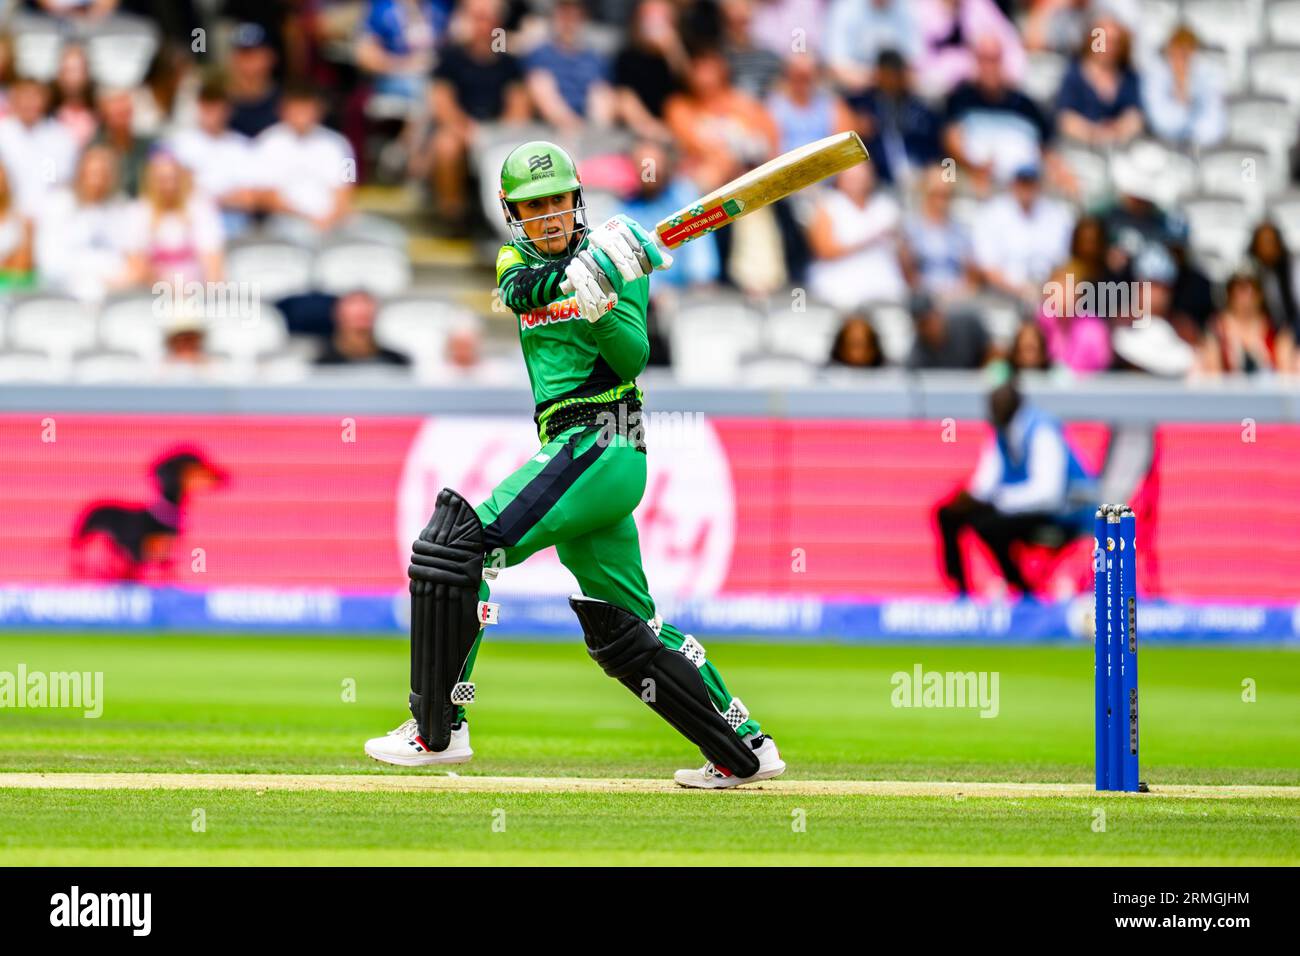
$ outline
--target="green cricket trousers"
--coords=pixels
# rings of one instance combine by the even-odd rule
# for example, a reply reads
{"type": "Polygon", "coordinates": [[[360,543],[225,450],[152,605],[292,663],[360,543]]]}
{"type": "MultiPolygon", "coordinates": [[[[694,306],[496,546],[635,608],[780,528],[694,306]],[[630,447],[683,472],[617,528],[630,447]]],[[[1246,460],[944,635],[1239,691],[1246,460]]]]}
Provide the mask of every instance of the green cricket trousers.
{"type": "MultiPolygon", "coordinates": [[[[555,545],[560,561],[576,578],[582,594],[620,606],[648,622],[656,613],[642,564],[638,534],[633,514],[644,493],[647,477],[647,455],[625,436],[593,425],[569,428],[548,442],[525,464],[498,484],[476,511],[485,528],[485,566],[500,568],[517,565],[539,550],[555,545]]],[[[724,713],[733,698],[712,662],[706,661],[700,671],[716,708],[724,713]]],[[[665,646],[676,651],[686,635],[665,621],[658,637],[665,646]]],[[[481,628],[467,661],[464,680],[469,680],[483,632],[481,628]]],[[[751,718],[736,728],[741,736],[759,731],[759,723],[751,718]]],[[[489,586],[485,580],[480,587],[480,600],[488,600],[489,586]]]]}

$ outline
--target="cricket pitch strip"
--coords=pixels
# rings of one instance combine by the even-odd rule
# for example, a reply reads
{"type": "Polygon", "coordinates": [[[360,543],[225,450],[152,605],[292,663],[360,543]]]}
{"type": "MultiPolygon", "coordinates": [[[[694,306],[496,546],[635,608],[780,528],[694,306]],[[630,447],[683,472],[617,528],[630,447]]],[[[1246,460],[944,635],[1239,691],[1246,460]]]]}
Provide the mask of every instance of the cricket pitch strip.
{"type": "MultiPolygon", "coordinates": [[[[615,778],[470,776],[442,771],[424,774],[333,774],[77,773],[0,773],[0,789],[121,790],[228,790],[259,791],[583,793],[696,793],[665,779],[615,778]]],[[[1157,798],[1280,798],[1300,800],[1300,787],[1249,785],[1152,785],[1149,793],[1098,793],[1090,783],[948,782],[777,779],[738,787],[725,792],[776,796],[831,795],[969,798],[1087,798],[1110,797],[1139,800],[1157,798]]]]}

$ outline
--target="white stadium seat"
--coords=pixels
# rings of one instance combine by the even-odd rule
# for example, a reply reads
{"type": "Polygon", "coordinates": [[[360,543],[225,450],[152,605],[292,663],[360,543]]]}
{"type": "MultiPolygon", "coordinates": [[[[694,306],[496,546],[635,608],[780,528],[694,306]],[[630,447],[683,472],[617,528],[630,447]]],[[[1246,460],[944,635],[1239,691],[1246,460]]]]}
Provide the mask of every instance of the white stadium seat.
{"type": "Polygon", "coordinates": [[[112,352],[102,352],[80,357],[72,368],[72,381],[82,384],[137,384],[150,379],[156,364],[149,361],[134,353],[112,352]]]}
{"type": "Polygon", "coordinates": [[[1240,259],[1248,242],[1254,220],[1247,205],[1240,197],[1229,195],[1200,194],[1186,198],[1181,208],[1188,221],[1191,247],[1198,256],[1215,263],[1235,263],[1240,259]]]}
{"type": "Polygon", "coordinates": [[[1116,190],[1139,190],[1138,194],[1148,194],[1165,207],[1174,206],[1181,198],[1197,189],[1198,173],[1196,161],[1155,139],[1137,139],[1123,150],[1116,150],[1110,156],[1110,174],[1116,190]]]}
{"type": "Polygon", "coordinates": [[[91,74],[97,84],[114,88],[132,88],[142,83],[159,47],[159,29],[153,22],[141,17],[119,14],[89,28],[86,43],[87,56],[91,74]]]}
{"type": "Polygon", "coordinates": [[[737,298],[719,297],[683,303],[671,322],[670,339],[675,378],[683,384],[735,384],[741,380],[741,357],[757,352],[761,346],[762,326],[760,318],[750,306],[737,298]]]}
{"type": "Polygon", "coordinates": [[[161,356],[163,348],[163,328],[166,318],[155,307],[159,300],[151,294],[133,293],[110,299],[101,307],[98,322],[100,343],[107,349],[122,352],[131,352],[145,359],[155,359],[161,356]]]}
{"type": "Polygon", "coordinates": [[[38,293],[17,299],[12,303],[6,322],[8,347],[17,350],[43,352],[53,357],[66,359],[77,352],[93,348],[97,339],[95,318],[92,308],[81,301],[70,297],[38,293]]]}
{"type": "Polygon", "coordinates": [[[1297,119],[1295,107],[1283,97],[1277,96],[1248,94],[1230,98],[1227,103],[1228,137],[1232,141],[1261,147],[1268,152],[1274,169],[1285,172],[1288,163],[1290,147],[1295,140],[1297,119]]]}
{"type": "Polygon", "coordinates": [[[1071,171],[1078,181],[1081,201],[1084,205],[1092,205],[1108,198],[1111,191],[1111,181],[1108,159],[1104,154],[1081,144],[1066,142],[1062,142],[1056,149],[1057,154],[1062,161],[1071,171]]]}
{"type": "Polygon", "coordinates": [[[67,373],[67,363],[54,359],[48,354],[33,352],[0,352],[0,383],[47,383],[64,381],[67,373]]]}
{"type": "Polygon", "coordinates": [[[1227,50],[1232,88],[1239,88],[1244,78],[1248,49],[1263,39],[1263,25],[1259,0],[1183,0],[1182,17],[1203,42],[1219,45],[1227,50]]]}
{"type": "Polygon", "coordinates": [[[1242,199],[1255,215],[1262,214],[1266,195],[1280,186],[1281,182],[1268,152],[1262,148],[1239,143],[1225,143],[1202,151],[1199,155],[1200,192],[1234,195],[1242,199]]]}
{"type": "Polygon", "coordinates": [[[64,39],[57,20],[44,17],[21,16],[15,18],[9,25],[9,32],[13,37],[16,72],[21,75],[48,82],[56,76],[64,39]]]}
{"type": "Polygon", "coordinates": [[[794,387],[810,385],[815,378],[817,366],[810,362],[795,356],[785,355],[761,355],[746,358],[742,361],[741,378],[744,385],[763,387],[794,387]]]}
{"type": "Polygon", "coordinates": [[[901,364],[905,362],[915,340],[915,325],[909,310],[905,305],[898,303],[879,302],[872,304],[865,310],[877,335],[882,353],[889,364],[901,364]]]}
{"type": "Polygon", "coordinates": [[[1300,44],[1300,0],[1270,0],[1265,9],[1266,31],[1269,42],[1276,44],[1300,44]]]}
{"type": "Polygon", "coordinates": [[[386,302],[381,306],[376,320],[375,331],[376,340],[381,345],[407,355],[419,369],[435,368],[443,364],[447,337],[451,330],[461,324],[478,322],[478,318],[472,311],[444,299],[425,297],[409,297],[386,302]]]}
{"type": "Polygon", "coordinates": [[[1028,53],[1025,74],[1021,84],[1021,90],[1041,105],[1047,105],[1054,102],[1069,64],[1068,59],[1061,54],[1050,51],[1033,51],[1028,53]]]}
{"type": "Polygon", "coordinates": [[[288,330],[284,315],[274,306],[263,301],[256,316],[248,317],[233,316],[211,317],[205,322],[207,350],[215,355],[228,357],[237,365],[245,365],[282,351],[288,344],[288,330]]]}
{"type": "Polygon", "coordinates": [[[794,356],[815,364],[823,364],[828,360],[831,348],[840,323],[840,316],[833,308],[808,302],[803,311],[795,311],[787,301],[780,306],[770,308],[764,322],[764,342],[770,352],[787,356],[794,356]]]}
{"type": "Polygon", "coordinates": [[[1279,95],[1287,99],[1294,108],[1300,108],[1300,82],[1296,82],[1300,74],[1300,45],[1280,45],[1251,50],[1248,67],[1251,89],[1259,93],[1279,95]]]}
{"type": "Polygon", "coordinates": [[[312,274],[312,252],[299,245],[284,241],[250,240],[230,244],[226,254],[226,278],[230,281],[248,285],[255,289],[262,302],[271,302],[287,296],[307,291],[310,287],[312,274]]]}
{"type": "Polygon", "coordinates": [[[313,271],[316,288],[329,293],[342,294],[359,288],[379,297],[403,294],[411,285],[411,262],[405,250],[380,242],[342,240],[330,243],[316,254],[313,271]]]}

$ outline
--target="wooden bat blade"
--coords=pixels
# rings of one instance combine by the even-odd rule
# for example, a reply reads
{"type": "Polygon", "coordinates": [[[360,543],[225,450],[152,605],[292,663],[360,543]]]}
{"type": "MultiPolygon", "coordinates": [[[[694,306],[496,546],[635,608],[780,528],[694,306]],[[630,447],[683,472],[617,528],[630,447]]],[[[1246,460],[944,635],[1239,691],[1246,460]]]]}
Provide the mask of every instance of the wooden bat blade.
{"type": "Polygon", "coordinates": [[[731,223],[744,216],[817,182],[843,171],[870,157],[857,132],[847,132],[830,136],[787,152],[740,176],[658,223],[656,231],[662,246],[671,249],[731,223]]]}

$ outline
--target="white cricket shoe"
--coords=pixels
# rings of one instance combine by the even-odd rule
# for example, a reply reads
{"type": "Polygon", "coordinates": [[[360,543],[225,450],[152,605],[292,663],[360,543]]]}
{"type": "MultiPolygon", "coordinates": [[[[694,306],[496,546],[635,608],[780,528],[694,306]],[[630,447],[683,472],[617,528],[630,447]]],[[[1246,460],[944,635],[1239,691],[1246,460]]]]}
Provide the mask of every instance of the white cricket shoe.
{"type": "Polygon", "coordinates": [[[419,766],[468,762],[473,754],[470,744],[468,722],[463,721],[452,729],[448,747],[441,751],[431,751],[419,734],[416,720],[411,718],[385,736],[367,740],[364,748],[367,755],[378,761],[401,766],[419,766]]]}
{"type": "Polygon", "coordinates": [[[769,735],[741,738],[751,746],[759,760],[759,769],[754,775],[747,777],[737,777],[719,770],[710,761],[698,770],[684,769],[676,771],[674,781],[684,787],[710,789],[728,788],[777,777],[785,771],[787,765],[780,757],[776,744],[769,735]]]}

